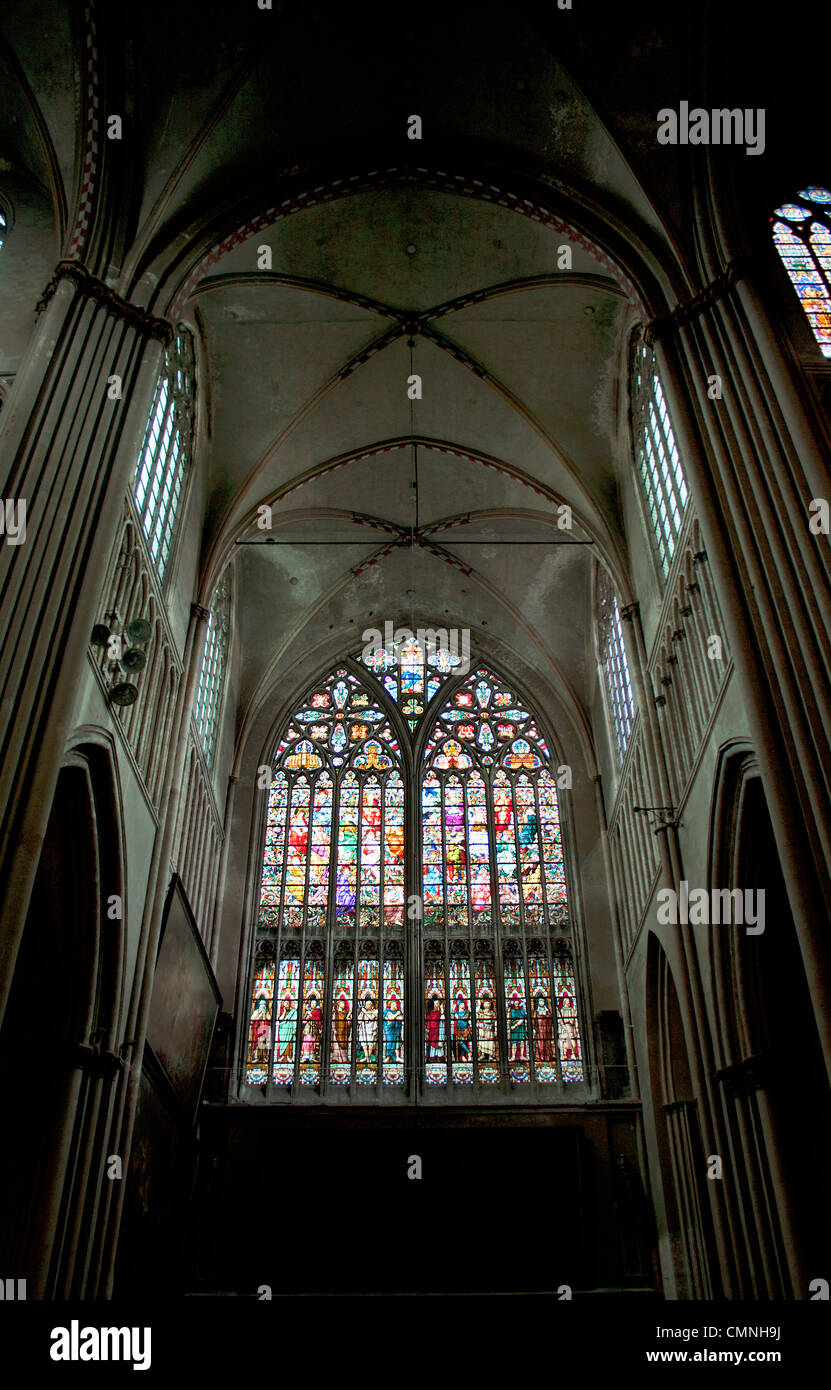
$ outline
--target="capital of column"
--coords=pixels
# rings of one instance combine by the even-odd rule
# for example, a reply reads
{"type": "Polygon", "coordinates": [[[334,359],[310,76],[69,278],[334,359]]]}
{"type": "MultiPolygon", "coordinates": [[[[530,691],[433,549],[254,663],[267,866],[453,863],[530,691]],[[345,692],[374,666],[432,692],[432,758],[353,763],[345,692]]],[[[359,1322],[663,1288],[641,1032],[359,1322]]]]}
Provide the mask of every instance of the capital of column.
{"type": "Polygon", "coordinates": [[[207,621],[210,616],[210,609],[195,602],[191,604],[191,616],[197,621],[207,621]]]}
{"type": "Polygon", "coordinates": [[[84,295],[102,305],[109,312],[147,337],[167,343],[173,338],[173,326],[168,320],[156,317],[118,294],[97,277],[80,261],[64,259],[59,261],[36,306],[36,313],[40,313],[47,305],[63,279],[70,279],[84,295]]]}
{"type": "Polygon", "coordinates": [[[678,305],[668,314],[654,318],[643,330],[644,341],[650,346],[683,327],[726,295],[737,281],[747,275],[751,267],[750,257],[744,256],[732,260],[705,286],[694,296],[678,305]]]}
{"type": "Polygon", "coordinates": [[[635,601],[618,610],[622,620],[627,621],[634,622],[639,615],[639,602],[635,601]]]}

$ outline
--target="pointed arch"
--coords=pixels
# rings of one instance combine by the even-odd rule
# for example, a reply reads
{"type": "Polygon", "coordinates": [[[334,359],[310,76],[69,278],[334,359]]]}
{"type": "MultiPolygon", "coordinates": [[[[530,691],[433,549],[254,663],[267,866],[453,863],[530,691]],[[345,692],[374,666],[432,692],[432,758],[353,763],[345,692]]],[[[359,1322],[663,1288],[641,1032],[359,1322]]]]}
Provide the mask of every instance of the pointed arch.
{"type": "Polygon", "coordinates": [[[818,185],[809,185],[799,191],[795,200],[786,202],[775,209],[772,219],[772,237],[775,248],[797,294],[820,351],[824,357],[831,358],[831,190],[818,185]]]}
{"type": "Polygon", "coordinates": [[[418,763],[421,770],[421,821],[424,952],[425,1081],[431,1086],[528,1087],[532,1090],[585,1081],[565,863],[557,792],[549,748],[535,714],[489,666],[479,665],[462,681],[449,684],[422,737],[418,763]]]}
{"type": "Polygon", "coordinates": [[[382,691],[351,663],[337,665],[308,689],[288,719],[273,756],[263,849],[245,1083],[289,1091],[294,1088],[402,1086],[404,1079],[404,913],[405,789],[400,734],[382,691]]]}

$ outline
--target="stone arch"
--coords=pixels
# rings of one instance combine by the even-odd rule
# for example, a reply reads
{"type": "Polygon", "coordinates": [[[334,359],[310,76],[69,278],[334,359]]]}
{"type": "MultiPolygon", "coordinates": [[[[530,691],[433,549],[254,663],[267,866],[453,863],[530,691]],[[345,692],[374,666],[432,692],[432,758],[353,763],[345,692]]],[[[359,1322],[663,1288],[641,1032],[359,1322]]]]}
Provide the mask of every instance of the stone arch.
{"type": "Polygon", "coordinates": [[[686,1031],[671,966],[663,948],[654,932],[649,939],[647,963],[647,1022],[654,1115],[660,1150],[667,1228],[679,1297],[695,1299],[714,1298],[720,1293],[711,1213],[707,1188],[707,1158],[703,1148],[698,1105],[686,1031]]]}
{"type": "Polygon", "coordinates": [[[126,905],[120,787],[109,736],[85,729],[69,745],[61,765],[0,1042],[0,1071],[8,1101],[31,1136],[31,1161],[24,1173],[15,1173],[14,1229],[9,1233],[12,1266],[26,1276],[30,1296],[53,1298],[92,1296],[110,1210],[105,1171],[120,1058],[126,905]]]}
{"type": "Polygon", "coordinates": [[[733,1167],[732,1197],[736,1213],[738,1278],[744,1298],[804,1298],[819,1255],[810,1233],[826,1226],[816,1208],[816,1194],[826,1189],[820,1177],[831,1129],[820,1044],[814,1021],[810,989],[789,905],[776,841],[754,750],[737,740],[722,749],[716,777],[710,839],[710,888],[736,888],[755,895],[755,925],[712,926],[710,943],[717,1092],[733,1167]],[[813,1192],[811,1211],[803,1210],[804,1192],[813,1192]],[[786,1034],[780,1022],[784,1012],[789,1020],[786,1034]]]}

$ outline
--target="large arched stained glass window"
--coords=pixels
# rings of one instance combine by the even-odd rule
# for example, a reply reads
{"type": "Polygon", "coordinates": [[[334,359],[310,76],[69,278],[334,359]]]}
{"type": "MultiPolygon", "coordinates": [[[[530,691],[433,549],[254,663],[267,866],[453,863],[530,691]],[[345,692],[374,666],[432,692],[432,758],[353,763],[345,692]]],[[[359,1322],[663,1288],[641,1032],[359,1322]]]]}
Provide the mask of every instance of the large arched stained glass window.
{"type": "Polygon", "coordinates": [[[401,1086],[404,1078],[404,794],[399,745],[386,714],[366,686],[350,671],[341,667],[314,688],[294,714],[275,756],[268,803],[246,1077],[248,1084],[288,1087],[401,1086]]]}
{"type": "Polygon", "coordinates": [[[480,667],[444,703],[425,749],[422,790],[424,934],[424,1077],[429,1086],[520,1086],[582,1081],[583,1068],[569,932],[569,912],[557,792],[548,749],[531,713],[502,680],[480,667]]]}
{"type": "Polygon", "coordinates": [[[557,789],[547,746],[533,715],[502,681],[483,668],[457,679],[403,648],[393,689],[383,679],[392,674],[386,661],[365,675],[357,661],[339,667],[314,686],[295,710],[274,754],[267,807],[244,1081],[277,1099],[404,1099],[419,1089],[429,1099],[498,1098],[518,1090],[530,1099],[553,1095],[552,1088],[584,1079],[557,789]],[[398,740],[409,730],[419,758],[414,787],[411,759],[398,740]],[[413,669],[424,688],[416,694],[405,686],[413,669]],[[410,697],[423,701],[422,715],[406,708],[410,697]],[[405,807],[420,803],[421,815],[405,816],[405,807]]]}
{"type": "Polygon", "coordinates": [[[772,219],[774,245],[797,293],[822,354],[831,358],[831,191],[823,187],[810,185],[797,193],[797,201],[787,202],[776,209],[772,219]]]}

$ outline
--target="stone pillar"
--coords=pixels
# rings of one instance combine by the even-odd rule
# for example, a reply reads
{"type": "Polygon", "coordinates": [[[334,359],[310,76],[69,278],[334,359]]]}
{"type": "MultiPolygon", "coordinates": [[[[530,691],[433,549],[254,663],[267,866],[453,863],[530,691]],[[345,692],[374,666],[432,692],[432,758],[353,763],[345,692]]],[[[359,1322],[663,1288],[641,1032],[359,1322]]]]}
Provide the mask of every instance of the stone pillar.
{"type": "Polygon", "coordinates": [[[233,822],[238,776],[232,772],[228,779],[223,825],[223,840],[217,877],[215,897],[215,905],[210,932],[209,947],[211,966],[216,971],[220,939],[220,932],[228,859],[233,822]]]}
{"type": "Polygon", "coordinates": [[[601,842],[612,922],[616,967],[624,1034],[625,1051],[630,1080],[630,1093],[635,1100],[640,1097],[640,1086],[632,1032],[633,1028],[625,968],[624,952],[621,934],[618,892],[609,838],[601,775],[596,775],[593,779],[598,822],[601,834],[601,842]]]}
{"type": "Polygon", "coordinates": [[[28,357],[15,383],[0,437],[0,498],[26,500],[26,536],[20,545],[0,544],[0,643],[4,656],[0,690],[0,914],[4,927],[0,948],[0,1012],[6,1003],[66,739],[72,724],[75,691],[94,619],[120,506],[140,447],[158,374],[163,343],[171,336],[171,326],[117,296],[78,262],[60,262],[41,300],[42,315],[28,357]]]}
{"type": "MultiPolygon", "coordinates": [[[[640,705],[650,769],[650,784],[665,810],[656,832],[659,838],[665,884],[678,894],[684,873],[677,818],[678,809],[671,780],[663,729],[658,719],[637,602],[620,611],[631,637],[628,645],[630,672],[640,705]]],[[[676,985],[694,1088],[699,1105],[697,1122],[707,1154],[721,1151],[719,1115],[712,1089],[713,1053],[699,964],[692,929],[680,923],[676,927],[682,967],[676,985]]],[[[708,1188],[715,1240],[723,1281],[728,1292],[732,1292],[730,1213],[727,1209],[721,1183],[709,1183],[708,1188]]],[[[684,1221],[684,1193],[679,1189],[678,1201],[684,1221]]]]}
{"type": "Polygon", "coordinates": [[[736,678],[749,719],[827,1065],[831,1074],[831,957],[826,926],[831,910],[831,633],[828,537],[810,534],[808,504],[813,497],[831,494],[831,485],[807,414],[793,387],[755,289],[733,269],[690,304],[650,326],[646,339],[654,342],[732,647],[736,678]],[[708,377],[721,376],[722,400],[708,398],[708,377]]]}
{"type": "MultiPolygon", "coordinates": [[[[185,673],[176,725],[171,738],[172,754],[168,762],[161,801],[162,815],[154,842],[126,1032],[132,1043],[129,1060],[118,1099],[118,1116],[113,1132],[119,1135],[118,1152],[126,1162],[131,1150],[149,1013],[166,893],[172,870],[171,865],[192,713],[195,703],[204,654],[209,608],[193,603],[185,646],[185,673]]],[[[99,1296],[109,1298],[112,1294],[118,1238],[126,1183],[110,1184],[106,1199],[112,1203],[109,1211],[108,1246],[102,1266],[99,1296]],[[114,1197],[111,1190],[119,1188],[114,1197]]]]}

